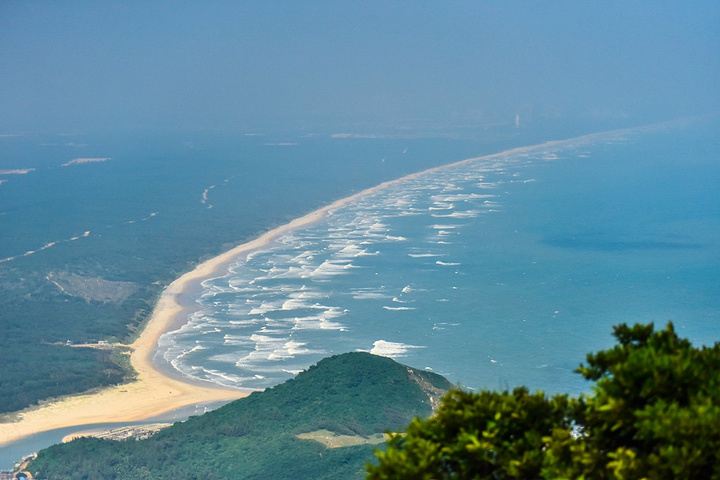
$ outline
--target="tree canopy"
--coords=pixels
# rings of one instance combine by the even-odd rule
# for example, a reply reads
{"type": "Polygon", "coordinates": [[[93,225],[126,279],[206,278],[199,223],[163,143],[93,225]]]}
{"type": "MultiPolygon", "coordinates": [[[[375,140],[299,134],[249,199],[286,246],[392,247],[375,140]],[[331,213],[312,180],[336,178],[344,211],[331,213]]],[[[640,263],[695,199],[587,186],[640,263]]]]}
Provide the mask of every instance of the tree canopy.
{"type": "Polygon", "coordinates": [[[653,325],[618,326],[613,330],[617,343],[613,348],[587,355],[587,365],[581,365],[576,371],[594,383],[589,393],[573,398],[563,395],[546,396],[541,392],[531,393],[523,387],[511,391],[470,393],[454,389],[446,395],[436,415],[426,420],[413,420],[405,432],[392,435],[387,450],[376,453],[380,463],[368,465],[369,479],[535,479],[539,478],[636,479],[687,479],[720,478],[720,344],[698,348],[676,334],[670,322],[664,330],[656,331],[653,325]]]}
{"type": "Polygon", "coordinates": [[[84,480],[88,479],[121,480],[151,479],[155,480],[214,479],[252,480],[267,479],[361,479],[365,477],[364,465],[373,455],[374,446],[368,441],[389,429],[400,429],[415,417],[428,417],[432,412],[432,404],[454,386],[441,375],[408,367],[388,358],[361,352],[353,352],[326,358],[282,384],[235,401],[218,409],[176,424],[144,440],[116,440],[81,438],[42,450],[28,468],[35,478],[47,478],[55,480],[84,480]],[[344,437],[350,441],[339,449],[321,441],[323,437],[339,442],[344,437]]]}

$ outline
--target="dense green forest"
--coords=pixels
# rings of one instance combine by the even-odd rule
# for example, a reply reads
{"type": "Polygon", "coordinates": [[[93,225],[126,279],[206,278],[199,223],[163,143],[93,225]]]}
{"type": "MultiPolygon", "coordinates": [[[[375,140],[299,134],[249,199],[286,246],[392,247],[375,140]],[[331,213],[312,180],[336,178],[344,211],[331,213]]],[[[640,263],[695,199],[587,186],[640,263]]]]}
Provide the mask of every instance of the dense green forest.
{"type": "Polygon", "coordinates": [[[434,373],[412,369],[387,358],[363,353],[349,353],[327,358],[288,381],[264,392],[257,392],[214,411],[167,428],[147,440],[114,441],[84,438],[43,450],[29,468],[37,478],[50,478],[54,480],[91,478],[118,479],[152,478],[163,479],[229,478],[238,479],[337,479],[364,478],[365,465],[373,456],[374,445],[361,445],[330,448],[312,439],[299,439],[297,435],[321,430],[354,437],[366,437],[387,431],[401,429],[415,417],[427,418],[431,413],[432,407],[452,386],[446,379],[434,373]]]}
{"type": "Polygon", "coordinates": [[[502,392],[483,391],[478,393],[455,391],[448,394],[436,415],[429,419],[413,421],[404,434],[392,437],[388,450],[379,453],[380,464],[369,468],[369,480],[430,478],[437,479],[540,479],[720,479],[720,342],[711,347],[694,348],[689,341],[678,337],[672,324],[659,332],[651,325],[619,326],[615,328],[616,347],[587,356],[587,363],[577,370],[586,379],[595,382],[591,392],[572,399],[566,395],[546,396],[540,392],[532,394],[523,388],[502,392]]]}
{"type": "Polygon", "coordinates": [[[471,156],[499,151],[514,145],[537,143],[548,133],[496,129],[473,134],[466,139],[404,137],[363,139],[333,139],[318,137],[250,137],[212,134],[132,135],[102,138],[76,137],[70,147],[42,138],[5,139],[5,154],[17,165],[38,168],[28,175],[16,175],[0,189],[3,219],[0,257],[17,256],[0,265],[0,413],[15,411],[47,398],[84,391],[93,387],[121,382],[128,374],[113,361],[115,357],[92,349],[65,347],[65,342],[130,341],[143,326],[164,286],[202,261],[335,200],[390,179],[471,156]],[[64,167],[58,166],[79,155],[111,157],[110,162],[64,167]],[[22,253],[52,242],[54,246],[23,257],[22,253]],[[104,292],[82,287],[94,281],[104,286],[104,292]],[[201,194],[214,185],[205,204],[201,194]],[[272,142],[290,141],[292,145],[279,147],[272,142]],[[122,295],[110,294],[115,287],[126,292],[122,295]]]}

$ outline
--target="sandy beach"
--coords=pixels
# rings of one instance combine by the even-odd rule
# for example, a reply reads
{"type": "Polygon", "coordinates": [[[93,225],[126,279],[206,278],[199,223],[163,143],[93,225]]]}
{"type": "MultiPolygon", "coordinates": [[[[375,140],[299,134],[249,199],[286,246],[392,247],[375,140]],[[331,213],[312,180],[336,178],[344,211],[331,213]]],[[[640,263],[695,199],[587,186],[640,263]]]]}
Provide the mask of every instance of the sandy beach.
{"type": "Polygon", "coordinates": [[[566,140],[548,142],[538,145],[517,148],[490,155],[468,159],[416,173],[396,180],[389,181],[339,200],[271,231],[254,240],[232,249],[201,264],[172,283],[164,290],[147,324],[138,339],[131,346],[131,363],[137,373],[137,381],[99,390],[95,392],[62,398],[16,413],[12,423],[0,423],[0,446],[26,436],[59,428],[78,426],[79,432],[85,424],[141,421],[185,406],[218,401],[227,401],[243,397],[249,394],[248,390],[233,389],[171,378],[154,365],[153,360],[159,338],[165,333],[179,327],[183,320],[182,314],[188,310],[180,304],[180,296],[190,288],[206,279],[222,275],[227,265],[258,249],[265,247],[275,239],[289,231],[304,227],[319,221],[337,209],[361,197],[366,196],[392,185],[432,172],[479,160],[485,160],[595,138],[597,134],[566,140]]]}
{"type": "Polygon", "coordinates": [[[185,310],[178,299],[188,288],[214,276],[220,275],[226,265],[255,250],[267,246],[272,240],[289,231],[309,225],[322,219],[328,212],[356,199],[386,186],[389,182],[340,200],[273,230],[250,242],[241,245],[201,264],[169,285],[162,294],[149,321],[138,339],[132,345],[131,363],[137,374],[137,379],[130,383],[102,389],[96,392],[61,398],[14,414],[15,421],[8,423],[0,423],[0,446],[30,435],[60,428],[77,426],[79,430],[86,424],[141,421],[189,405],[238,399],[248,395],[251,391],[202,385],[197,382],[183,381],[169,377],[154,365],[153,358],[160,335],[177,327],[182,323],[180,316],[185,310]]]}
{"type": "Polygon", "coordinates": [[[175,322],[175,317],[183,310],[176,299],[178,293],[197,277],[193,271],[172,283],[163,293],[147,326],[140,337],[132,345],[131,362],[137,373],[137,380],[129,383],[102,389],[95,392],[66,397],[51,401],[38,407],[33,407],[15,414],[16,422],[0,424],[0,446],[26,436],[59,428],[104,423],[141,421],[188,405],[232,400],[248,395],[247,391],[207,386],[177,380],[169,377],[155,367],[152,360],[159,336],[175,322]]]}

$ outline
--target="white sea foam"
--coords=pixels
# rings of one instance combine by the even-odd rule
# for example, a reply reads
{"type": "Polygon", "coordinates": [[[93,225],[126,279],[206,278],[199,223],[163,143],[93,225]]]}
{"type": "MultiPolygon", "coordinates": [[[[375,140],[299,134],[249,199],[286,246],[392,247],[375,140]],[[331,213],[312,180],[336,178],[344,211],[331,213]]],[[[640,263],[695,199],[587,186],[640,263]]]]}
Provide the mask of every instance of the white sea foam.
{"type": "Polygon", "coordinates": [[[266,335],[256,334],[251,334],[250,339],[255,345],[253,350],[237,360],[236,366],[240,367],[249,368],[260,361],[267,360],[267,358],[275,350],[282,347],[289,339],[283,338],[278,338],[266,335]]]}
{"type": "Polygon", "coordinates": [[[308,250],[300,254],[293,257],[289,262],[296,263],[302,265],[306,265],[310,263],[320,252],[308,250]]]}
{"type": "Polygon", "coordinates": [[[356,268],[353,264],[342,260],[325,260],[323,263],[307,275],[310,277],[330,277],[330,276],[347,274],[349,269],[356,268]]]}
{"type": "Polygon", "coordinates": [[[464,188],[451,183],[452,184],[446,184],[442,189],[443,192],[460,191],[464,189],[464,188]]]}
{"type": "Polygon", "coordinates": [[[308,300],[326,298],[327,294],[320,291],[313,291],[307,290],[304,284],[300,291],[296,291],[292,292],[288,295],[290,298],[297,299],[301,299],[308,300]]]}
{"type": "Polygon", "coordinates": [[[306,308],[317,308],[311,306],[305,302],[299,299],[291,298],[283,303],[281,307],[282,310],[296,310],[306,308]]]}
{"type": "Polygon", "coordinates": [[[223,331],[219,328],[215,327],[210,330],[206,330],[201,332],[202,335],[205,335],[215,333],[220,333],[223,331]]]}
{"type": "Polygon", "coordinates": [[[389,230],[389,227],[385,224],[382,223],[378,221],[375,222],[367,229],[372,232],[376,232],[380,231],[381,232],[385,232],[389,230]]]}
{"type": "Polygon", "coordinates": [[[434,202],[434,206],[431,206],[427,208],[430,210],[451,210],[455,208],[455,205],[452,203],[438,202],[434,202]]]}
{"type": "Polygon", "coordinates": [[[242,377],[235,375],[230,374],[214,369],[203,368],[202,371],[204,373],[208,376],[208,380],[225,385],[236,386],[242,385],[243,382],[249,380],[249,377],[242,377]]]}
{"type": "Polygon", "coordinates": [[[373,343],[373,348],[369,350],[370,354],[394,358],[404,357],[410,349],[415,349],[424,348],[426,347],[406,344],[397,342],[393,342],[382,340],[378,340],[373,343]]]}
{"type": "Polygon", "coordinates": [[[207,349],[208,348],[200,345],[197,345],[195,346],[189,350],[184,351],[175,358],[180,359],[181,359],[193,353],[198,351],[207,349]]]}
{"type": "Polygon", "coordinates": [[[439,196],[441,195],[430,197],[436,204],[450,203],[459,202],[466,202],[470,200],[489,198],[495,197],[497,195],[487,194],[482,194],[470,193],[468,194],[459,194],[447,196],[439,196]]]}
{"type": "MultiPolygon", "coordinates": [[[[384,328],[397,330],[404,327],[393,322],[421,318],[433,319],[428,323],[418,322],[416,329],[427,338],[450,335],[454,324],[436,321],[443,306],[433,303],[455,301],[457,292],[447,293],[448,285],[438,287],[428,283],[433,272],[456,272],[459,265],[466,264],[462,252],[456,252],[449,240],[463,241],[464,234],[476,224],[472,219],[499,209],[507,188],[523,188],[519,183],[533,181],[505,162],[517,161],[517,155],[495,160],[472,162],[457,168],[434,172],[407,180],[399,185],[334,210],[326,221],[284,236],[273,246],[253,254],[231,266],[229,278],[203,282],[203,305],[208,313],[191,321],[195,324],[176,337],[186,347],[171,350],[176,357],[189,350],[196,338],[201,338],[218,351],[212,359],[246,369],[247,381],[267,385],[319,359],[315,355],[328,345],[369,346],[373,338],[384,338],[384,328]],[[418,310],[412,314],[387,313],[394,325],[374,325],[368,338],[362,322],[373,310],[378,314],[378,306],[389,312],[418,310]],[[226,321],[224,327],[217,324],[213,316],[226,321]]],[[[379,340],[373,343],[372,353],[396,357],[404,356],[420,346],[379,340]]],[[[188,363],[192,354],[181,357],[188,363]]],[[[237,371],[228,368],[227,374],[232,375],[237,371]]]]}
{"type": "Polygon", "coordinates": [[[239,353],[223,353],[225,354],[220,354],[209,356],[207,360],[215,362],[226,363],[234,365],[239,357],[239,353]]]}
{"type": "Polygon", "coordinates": [[[432,329],[437,331],[440,330],[444,330],[448,327],[452,327],[461,325],[459,323],[439,322],[433,325],[432,329]]]}
{"type": "Polygon", "coordinates": [[[252,345],[254,342],[246,335],[240,335],[224,334],[224,345],[233,346],[241,346],[252,345]]]}
{"type": "Polygon", "coordinates": [[[361,256],[371,256],[378,255],[380,252],[369,252],[358,245],[354,244],[350,244],[345,246],[340,250],[333,255],[336,258],[344,259],[348,259],[355,258],[361,256]]]}
{"type": "Polygon", "coordinates": [[[345,327],[340,323],[330,321],[328,316],[320,315],[315,316],[301,317],[294,318],[295,325],[292,328],[292,330],[332,330],[345,331],[345,327]]]}
{"type": "Polygon", "coordinates": [[[250,310],[249,315],[265,315],[266,313],[282,309],[282,303],[279,301],[272,302],[270,301],[263,301],[259,307],[255,307],[250,310]]]}
{"type": "Polygon", "coordinates": [[[384,299],[388,299],[391,297],[384,293],[375,290],[369,291],[363,291],[360,289],[351,291],[352,298],[359,300],[384,299]]]}
{"type": "Polygon", "coordinates": [[[398,216],[414,216],[423,215],[424,213],[423,211],[416,209],[411,209],[407,210],[403,210],[402,212],[398,213],[398,216]]]}
{"type": "Polygon", "coordinates": [[[411,200],[411,195],[406,195],[399,198],[390,198],[387,206],[391,206],[398,209],[402,209],[413,204],[411,200]]]}
{"type": "Polygon", "coordinates": [[[287,322],[282,322],[274,324],[271,322],[266,322],[266,325],[260,328],[260,330],[256,333],[266,335],[276,335],[283,336],[287,335],[287,322]]]}
{"type": "Polygon", "coordinates": [[[448,214],[444,214],[432,213],[431,216],[437,218],[473,218],[478,216],[480,212],[476,210],[468,210],[466,211],[455,211],[448,214]]]}
{"type": "Polygon", "coordinates": [[[297,355],[310,353],[311,351],[305,347],[306,343],[302,342],[298,342],[293,340],[289,340],[282,345],[282,347],[276,349],[269,355],[267,359],[274,361],[282,360],[293,357],[297,355]]]}
{"type": "MultiPolygon", "coordinates": [[[[228,323],[232,325],[239,326],[249,326],[257,324],[257,323],[262,320],[254,319],[249,319],[245,320],[229,320],[228,323]]],[[[207,333],[211,333],[209,332],[203,332],[203,334],[207,333]]]]}

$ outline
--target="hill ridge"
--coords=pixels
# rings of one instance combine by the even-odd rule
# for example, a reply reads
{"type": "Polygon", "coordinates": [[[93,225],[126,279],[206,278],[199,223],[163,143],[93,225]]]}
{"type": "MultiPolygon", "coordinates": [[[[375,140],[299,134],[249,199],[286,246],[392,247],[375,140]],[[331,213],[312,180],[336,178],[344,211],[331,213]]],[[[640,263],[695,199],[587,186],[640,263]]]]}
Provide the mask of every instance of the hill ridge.
{"type": "Polygon", "coordinates": [[[377,356],[364,352],[350,352],[325,358],[284,383],[235,401],[216,410],[175,424],[145,440],[123,442],[84,438],[43,450],[29,468],[36,478],[58,480],[87,478],[124,479],[152,476],[157,479],[210,478],[254,479],[265,478],[311,479],[364,478],[366,463],[374,458],[372,453],[386,431],[403,429],[414,417],[429,417],[442,394],[454,386],[442,376],[403,365],[390,358],[377,356]],[[344,448],[332,448],[339,441],[344,448]]]}

